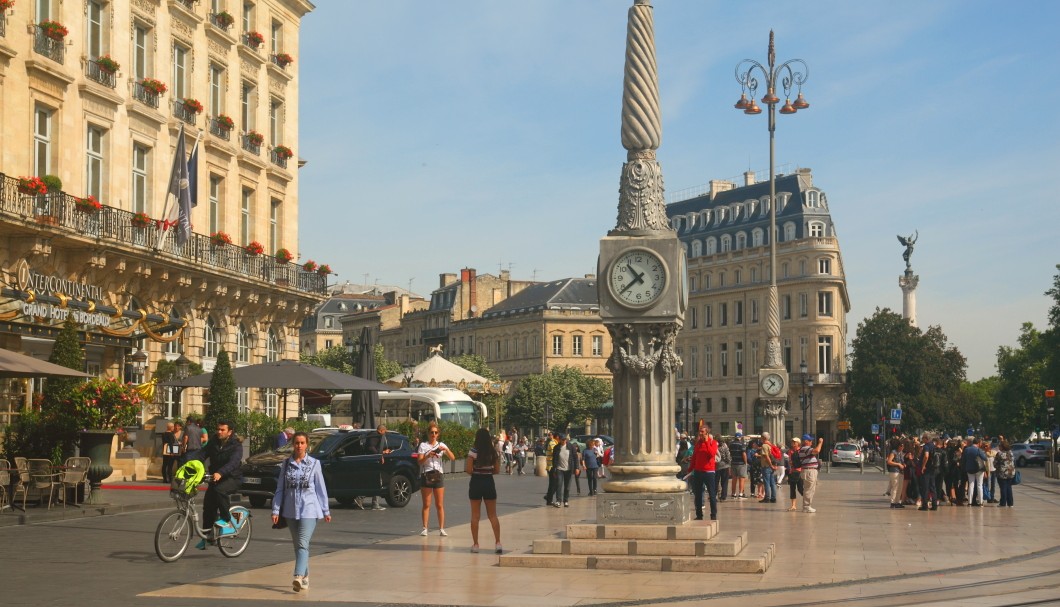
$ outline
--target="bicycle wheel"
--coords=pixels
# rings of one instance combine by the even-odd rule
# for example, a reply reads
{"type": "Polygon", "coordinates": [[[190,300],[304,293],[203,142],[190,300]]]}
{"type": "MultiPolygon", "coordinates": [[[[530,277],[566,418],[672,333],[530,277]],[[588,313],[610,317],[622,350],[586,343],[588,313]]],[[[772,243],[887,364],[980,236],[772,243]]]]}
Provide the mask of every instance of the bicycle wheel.
{"type": "Polygon", "coordinates": [[[187,548],[192,532],[189,517],[180,510],[174,510],[166,515],[160,522],[156,529],[154,545],[157,556],[164,562],[173,562],[180,558],[187,548]]]}
{"type": "Polygon", "coordinates": [[[220,552],[225,556],[231,558],[240,556],[248,546],[252,533],[252,526],[251,515],[248,509],[242,506],[231,506],[230,511],[231,523],[237,529],[234,534],[219,537],[216,541],[220,552]]]}

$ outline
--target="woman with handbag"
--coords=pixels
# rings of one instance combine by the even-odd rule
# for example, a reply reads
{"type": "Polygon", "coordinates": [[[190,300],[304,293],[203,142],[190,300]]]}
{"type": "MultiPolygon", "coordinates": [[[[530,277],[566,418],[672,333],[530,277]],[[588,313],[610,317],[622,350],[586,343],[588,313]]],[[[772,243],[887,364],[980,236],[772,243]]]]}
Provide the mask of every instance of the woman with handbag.
{"type": "Polygon", "coordinates": [[[440,430],[436,422],[431,421],[428,427],[427,439],[421,442],[418,447],[416,456],[420,464],[421,479],[422,518],[423,528],[420,535],[427,536],[431,502],[435,502],[439,525],[440,536],[448,536],[445,527],[444,496],[444,475],[441,460],[443,456],[455,461],[455,456],[449,448],[439,440],[440,430]]]}
{"type": "Polygon", "coordinates": [[[1000,490],[1000,494],[998,502],[998,507],[1013,507],[1013,497],[1012,490],[1014,477],[1016,476],[1016,471],[1011,451],[1011,445],[1001,436],[998,447],[998,451],[994,459],[994,463],[995,473],[1000,490]]]}
{"type": "Polygon", "coordinates": [[[469,451],[464,470],[470,477],[468,494],[471,508],[471,516],[470,525],[473,543],[471,553],[479,553],[479,523],[481,516],[480,504],[485,503],[486,510],[495,538],[495,554],[502,554],[502,548],[500,540],[500,525],[496,510],[497,495],[494,476],[500,472],[500,452],[494,449],[488,429],[481,428],[477,431],[473,448],[469,451]]]}
{"type": "Polygon", "coordinates": [[[308,569],[309,545],[318,520],[322,518],[327,522],[331,522],[328,496],[319,460],[307,455],[308,435],[304,432],[297,432],[291,437],[292,453],[281,465],[273,500],[272,513],[273,528],[279,529],[289,527],[295,553],[293,588],[296,592],[309,587],[308,569]]]}

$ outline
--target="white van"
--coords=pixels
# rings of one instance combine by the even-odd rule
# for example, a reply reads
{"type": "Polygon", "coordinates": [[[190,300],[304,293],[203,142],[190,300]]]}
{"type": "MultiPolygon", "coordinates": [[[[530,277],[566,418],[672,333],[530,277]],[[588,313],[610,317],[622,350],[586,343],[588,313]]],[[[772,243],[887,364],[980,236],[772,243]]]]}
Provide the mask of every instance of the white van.
{"type": "MultiPolygon", "coordinates": [[[[406,388],[404,389],[379,392],[380,409],[375,416],[377,423],[394,424],[411,419],[423,423],[431,421],[453,422],[470,429],[477,429],[489,415],[485,404],[474,400],[466,394],[454,388],[406,388]]],[[[338,424],[351,423],[364,419],[364,413],[360,409],[358,404],[351,406],[351,394],[339,394],[332,397],[330,410],[333,422],[338,424]]]]}

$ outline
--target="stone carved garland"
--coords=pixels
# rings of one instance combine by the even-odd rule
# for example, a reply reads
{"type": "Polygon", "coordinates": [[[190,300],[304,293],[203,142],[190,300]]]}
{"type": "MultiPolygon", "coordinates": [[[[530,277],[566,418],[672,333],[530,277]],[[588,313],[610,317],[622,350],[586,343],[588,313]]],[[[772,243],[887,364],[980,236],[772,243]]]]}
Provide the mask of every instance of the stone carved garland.
{"type": "Polygon", "coordinates": [[[614,348],[607,362],[607,368],[617,375],[625,373],[643,377],[659,371],[664,377],[673,374],[683,363],[674,348],[679,327],[675,323],[634,324],[624,323],[607,327],[611,335],[614,348]],[[646,342],[647,346],[643,352],[638,349],[637,342],[646,342]]]}
{"type": "Polygon", "coordinates": [[[628,153],[629,160],[623,165],[620,181],[620,194],[617,224],[611,234],[633,231],[672,231],[665,212],[663,179],[661,167],[655,159],[654,151],[645,150],[628,153]]]}
{"type": "Polygon", "coordinates": [[[764,412],[767,417],[784,417],[787,411],[786,406],[786,402],[783,400],[770,400],[768,401],[764,401],[764,412]]]}

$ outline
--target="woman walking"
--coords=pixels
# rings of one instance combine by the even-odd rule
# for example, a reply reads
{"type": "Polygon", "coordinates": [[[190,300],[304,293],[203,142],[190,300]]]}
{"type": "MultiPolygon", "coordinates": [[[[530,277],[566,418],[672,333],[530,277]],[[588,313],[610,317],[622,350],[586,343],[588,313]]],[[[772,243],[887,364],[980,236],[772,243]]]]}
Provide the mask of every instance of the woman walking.
{"type": "Polygon", "coordinates": [[[1011,451],[1011,446],[1003,437],[999,437],[1000,441],[998,447],[998,452],[994,459],[994,463],[995,473],[1000,490],[1000,494],[998,502],[998,507],[1013,507],[1013,496],[1012,492],[1013,480],[1016,471],[1011,451]]]}
{"type": "Polygon", "coordinates": [[[791,504],[788,511],[797,511],[797,493],[802,496],[803,492],[803,483],[801,477],[801,462],[799,454],[801,443],[798,437],[793,437],[786,461],[787,467],[787,473],[786,475],[790,489],[790,496],[791,504]]]}
{"type": "Polygon", "coordinates": [[[420,535],[427,536],[430,510],[432,501],[435,502],[439,526],[440,536],[448,536],[445,527],[444,494],[444,477],[441,459],[444,456],[452,460],[456,459],[451,450],[439,440],[440,430],[436,422],[431,421],[428,427],[427,439],[419,444],[417,451],[417,458],[420,464],[421,478],[422,518],[423,528],[420,535]]]}
{"type": "Polygon", "coordinates": [[[319,518],[331,523],[331,517],[325,483],[319,461],[307,454],[309,436],[304,432],[297,432],[291,437],[292,453],[281,465],[272,506],[272,522],[277,525],[281,516],[285,519],[291,535],[295,553],[293,588],[295,592],[309,588],[309,574],[308,567],[310,542],[319,518]]]}
{"type": "Polygon", "coordinates": [[[466,462],[465,471],[470,477],[468,493],[471,507],[471,517],[470,524],[473,543],[471,549],[472,553],[479,553],[479,525],[481,514],[481,504],[485,503],[486,512],[492,528],[495,539],[495,554],[501,554],[500,525],[496,510],[497,495],[494,477],[500,470],[500,455],[493,447],[489,431],[481,427],[476,434],[474,446],[469,452],[466,462]]]}

